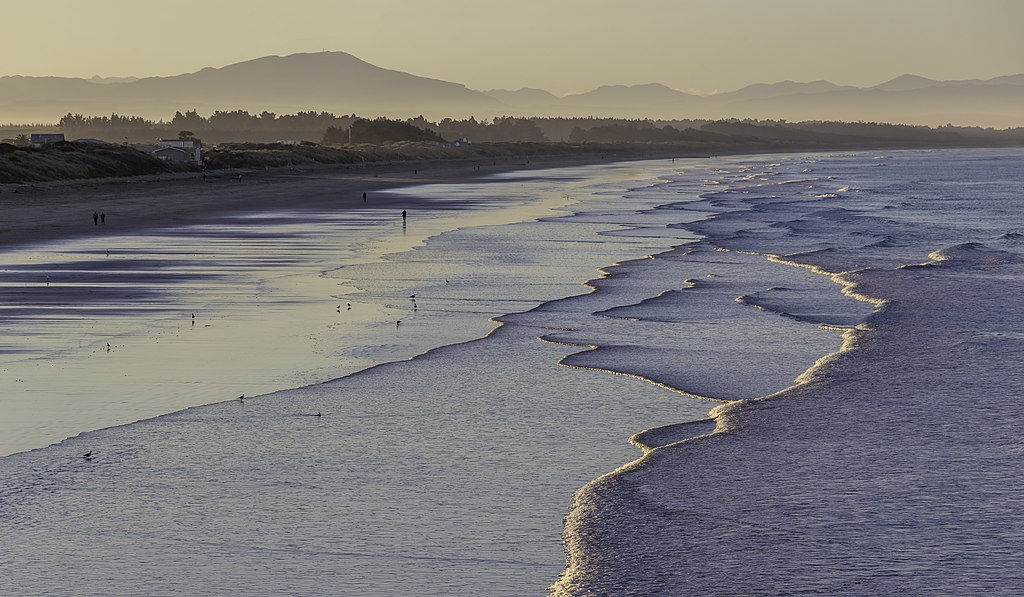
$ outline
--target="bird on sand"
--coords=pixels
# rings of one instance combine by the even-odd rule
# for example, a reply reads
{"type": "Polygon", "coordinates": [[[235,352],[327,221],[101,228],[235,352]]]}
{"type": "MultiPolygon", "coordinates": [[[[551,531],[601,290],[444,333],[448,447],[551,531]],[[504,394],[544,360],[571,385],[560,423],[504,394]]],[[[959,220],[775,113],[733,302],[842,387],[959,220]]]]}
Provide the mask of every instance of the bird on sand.
{"type": "Polygon", "coordinates": [[[409,298],[414,299],[416,298],[416,294],[414,293],[412,294],[411,294],[409,298]]]}
{"type": "Polygon", "coordinates": [[[82,455],[82,459],[83,458],[88,460],[91,459],[93,452],[91,449],[90,451],[82,455]]]}
{"type": "Polygon", "coordinates": [[[245,395],[243,392],[237,399],[237,400],[242,401],[244,401],[245,397],[245,395]]]}

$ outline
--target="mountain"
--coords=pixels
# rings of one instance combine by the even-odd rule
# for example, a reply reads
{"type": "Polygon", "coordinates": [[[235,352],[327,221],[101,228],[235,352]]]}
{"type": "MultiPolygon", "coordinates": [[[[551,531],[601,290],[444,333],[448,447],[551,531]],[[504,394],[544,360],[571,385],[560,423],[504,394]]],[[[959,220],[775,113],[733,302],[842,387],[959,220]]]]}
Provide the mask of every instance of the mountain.
{"type": "Polygon", "coordinates": [[[1016,74],[1018,75],[1002,76],[993,78],[986,81],[982,81],[983,84],[995,84],[1018,85],[1024,85],[1024,74],[1016,74]]]}
{"type": "Polygon", "coordinates": [[[800,94],[732,103],[718,113],[744,114],[750,117],[793,120],[821,120],[872,121],[939,126],[947,123],[998,128],[1024,126],[1024,85],[992,84],[985,82],[941,84],[927,87],[913,87],[891,90],[873,88],[844,90],[819,94],[800,94]]]}
{"type": "Polygon", "coordinates": [[[942,82],[911,74],[904,74],[893,79],[872,87],[871,89],[886,91],[906,91],[938,86],[942,84],[942,82]]]}
{"type": "Polygon", "coordinates": [[[342,51],[267,57],[170,77],[120,78],[0,77],[0,122],[54,122],[67,112],[97,115],[115,113],[167,120],[177,111],[195,109],[206,115],[216,110],[244,109],[256,114],[266,110],[281,114],[302,111],[328,111],[340,115],[411,117],[422,115],[429,119],[506,116],[586,116],[626,118],[695,119],[749,118],[799,120],[864,120],[935,125],[948,123],[996,127],[1024,126],[1024,73],[985,80],[938,81],[908,74],[869,88],[842,86],[827,81],[760,83],[729,92],[705,96],[686,93],[658,83],[639,85],[605,85],[587,92],[560,97],[540,89],[474,91],[463,85],[378,67],[342,51]]]}
{"type": "Polygon", "coordinates": [[[561,99],[561,103],[572,108],[627,109],[661,106],[670,104],[675,105],[683,104],[697,97],[668,87],[657,83],[627,86],[623,85],[606,85],[585,93],[565,96],[561,99]]]}
{"type": "Polygon", "coordinates": [[[155,118],[169,118],[177,110],[195,108],[201,111],[244,109],[258,112],[269,110],[281,113],[312,110],[365,115],[413,115],[454,116],[500,111],[501,104],[498,100],[460,84],[427,78],[375,66],[344,52],[323,52],[285,56],[269,56],[218,68],[205,68],[197,72],[169,77],[154,77],[122,82],[93,82],[83,79],[0,77],[0,121],[53,121],[65,113],[107,114],[113,111],[155,118]]]}
{"type": "Polygon", "coordinates": [[[520,114],[544,114],[554,116],[589,116],[625,118],[698,119],[754,118],[758,119],[875,121],[938,126],[948,123],[999,128],[1024,126],[1024,74],[984,80],[937,81],[914,75],[904,75],[870,88],[837,85],[825,80],[806,82],[783,81],[778,83],[750,85],[734,91],[702,96],[684,93],[659,84],[628,86],[603,86],[585,93],[566,96],[553,105],[549,100],[544,106],[515,103],[520,114]]]}
{"type": "Polygon", "coordinates": [[[506,105],[514,107],[548,105],[554,105],[558,103],[560,98],[549,92],[541,89],[527,88],[522,88],[517,90],[506,90],[498,89],[483,91],[483,93],[501,102],[506,105]]]}
{"type": "Polygon", "coordinates": [[[887,91],[907,91],[932,87],[943,87],[973,85],[981,86],[990,85],[1024,85],[1024,74],[997,77],[986,80],[979,79],[938,81],[910,74],[906,74],[870,88],[887,91]]]}
{"type": "Polygon", "coordinates": [[[741,101],[755,99],[763,99],[788,95],[821,93],[856,88],[840,86],[825,80],[820,80],[809,82],[796,82],[787,80],[781,82],[768,84],[764,83],[750,85],[735,91],[717,94],[713,96],[716,100],[735,101],[741,101]]]}
{"type": "Polygon", "coordinates": [[[91,83],[102,84],[117,83],[132,82],[139,79],[136,77],[100,77],[99,75],[95,75],[87,80],[91,83]]]}

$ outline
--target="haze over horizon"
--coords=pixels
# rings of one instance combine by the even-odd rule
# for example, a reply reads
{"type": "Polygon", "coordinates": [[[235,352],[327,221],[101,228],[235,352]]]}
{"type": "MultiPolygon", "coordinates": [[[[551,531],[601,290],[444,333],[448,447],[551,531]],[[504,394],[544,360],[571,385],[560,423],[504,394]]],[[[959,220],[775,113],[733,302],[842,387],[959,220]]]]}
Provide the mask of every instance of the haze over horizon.
{"type": "Polygon", "coordinates": [[[384,0],[370,4],[299,0],[289,3],[287,12],[270,0],[212,3],[182,0],[171,9],[124,0],[109,0],[100,8],[66,0],[48,0],[4,8],[7,22],[20,24],[5,33],[7,47],[33,47],[33,52],[0,52],[0,76],[134,77],[173,76],[265,56],[320,51],[344,51],[382,67],[464,84],[475,90],[539,88],[561,95],[584,92],[602,85],[660,83],[686,92],[729,92],[753,83],[826,80],[842,85],[873,86],[908,72],[937,80],[987,78],[1024,72],[1024,44],[1017,28],[1024,19],[1024,4],[1007,0],[984,0],[968,4],[949,0],[905,0],[897,4],[877,0],[849,3],[789,0],[771,2],[650,0],[628,6],[611,0],[564,0],[556,4],[527,0],[511,4],[497,2],[384,0]]]}

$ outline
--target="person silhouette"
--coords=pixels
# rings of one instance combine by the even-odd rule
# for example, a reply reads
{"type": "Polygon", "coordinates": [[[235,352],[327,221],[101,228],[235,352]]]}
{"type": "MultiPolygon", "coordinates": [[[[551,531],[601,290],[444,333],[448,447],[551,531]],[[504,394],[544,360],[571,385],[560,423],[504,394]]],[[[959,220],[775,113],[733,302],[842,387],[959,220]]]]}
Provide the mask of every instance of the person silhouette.
{"type": "Polygon", "coordinates": [[[100,221],[101,223],[105,223],[105,212],[101,212],[100,215],[100,221]]]}
{"type": "Polygon", "coordinates": [[[403,209],[402,214],[403,223],[405,223],[405,222],[407,218],[407,211],[403,209]]]}
{"type": "Polygon", "coordinates": [[[367,200],[367,193],[365,192],[362,193],[362,197],[364,204],[367,200]]]}
{"type": "Polygon", "coordinates": [[[92,215],[92,217],[94,221],[94,225],[98,225],[99,216],[98,212],[94,211],[92,215]]]}

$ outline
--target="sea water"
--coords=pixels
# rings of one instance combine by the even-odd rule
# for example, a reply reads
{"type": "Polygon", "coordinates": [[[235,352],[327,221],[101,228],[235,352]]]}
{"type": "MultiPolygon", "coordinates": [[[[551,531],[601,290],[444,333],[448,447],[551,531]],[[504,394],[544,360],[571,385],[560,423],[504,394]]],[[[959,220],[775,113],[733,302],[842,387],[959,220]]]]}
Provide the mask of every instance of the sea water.
{"type": "MultiPolygon", "coordinates": [[[[566,530],[569,565],[554,591],[561,594],[923,594],[1020,594],[1024,589],[1024,401],[1022,293],[1024,286],[1024,154],[1019,149],[888,153],[794,159],[754,166],[744,180],[725,181],[723,192],[707,194],[704,201],[730,210],[688,228],[706,235],[709,247],[769,258],[779,269],[809,268],[828,277],[875,312],[845,332],[844,350],[820,361],[787,392],[725,406],[717,412],[717,433],[653,450],[641,460],[589,484],[576,495],[566,530]]],[[[811,326],[851,325],[859,314],[827,297],[800,292],[771,275],[741,301],[811,326]]],[[[641,303],[629,311],[641,321],[662,315],[641,303]]]]}
{"type": "Polygon", "coordinates": [[[412,189],[422,197],[484,198],[499,188],[563,199],[560,212],[493,226],[483,221],[431,236],[425,244],[378,259],[323,270],[325,279],[357,289],[360,308],[381,310],[372,340],[346,343],[345,354],[372,362],[422,346],[438,349],[332,381],[249,400],[224,402],[72,438],[52,447],[0,459],[0,523],[8,550],[0,569],[8,593],[27,594],[73,590],[79,594],[237,592],[256,594],[516,594],[565,593],[864,592],[960,587],[964,590],[1018,590],[1020,452],[1017,357],[1020,318],[1014,314],[1022,153],[1013,149],[744,157],[639,163],[540,173],[535,180],[495,180],[476,187],[412,189]]]}

